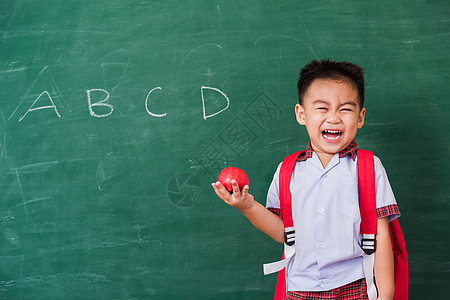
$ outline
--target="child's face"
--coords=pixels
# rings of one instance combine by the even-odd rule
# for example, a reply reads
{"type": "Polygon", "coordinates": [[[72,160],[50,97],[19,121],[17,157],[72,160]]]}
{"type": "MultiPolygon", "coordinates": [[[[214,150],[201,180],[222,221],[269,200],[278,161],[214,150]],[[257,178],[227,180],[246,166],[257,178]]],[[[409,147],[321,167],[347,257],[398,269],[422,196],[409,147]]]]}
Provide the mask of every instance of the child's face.
{"type": "Polygon", "coordinates": [[[297,104],[295,109],[298,123],[305,125],[310,138],[313,150],[318,154],[321,159],[321,154],[330,155],[334,155],[347,147],[355,137],[357,130],[362,127],[364,123],[365,109],[360,107],[357,90],[350,84],[344,81],[339,81],[328,79],[323,80],[317,79],[312,82],[305,95],[301,106],[297,104]]]}

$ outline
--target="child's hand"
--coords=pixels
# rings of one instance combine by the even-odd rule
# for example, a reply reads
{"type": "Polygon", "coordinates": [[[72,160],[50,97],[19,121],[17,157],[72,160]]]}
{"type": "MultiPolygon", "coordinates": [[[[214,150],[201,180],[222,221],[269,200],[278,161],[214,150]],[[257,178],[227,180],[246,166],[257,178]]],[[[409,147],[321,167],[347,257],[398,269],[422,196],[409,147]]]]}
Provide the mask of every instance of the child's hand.
{"type": "Polygon", "coordinates": [[[232,180],[233,193],[231,195],[226,189],[220,182],[212,183],[214,190],[218,197],[222,199],[227,204],[238,209],[242,212],[252,207],[254,203],[254,197],[248,193],[249,188],[246,184],[240,192],[239,187],[235,180],[232,180]]]}

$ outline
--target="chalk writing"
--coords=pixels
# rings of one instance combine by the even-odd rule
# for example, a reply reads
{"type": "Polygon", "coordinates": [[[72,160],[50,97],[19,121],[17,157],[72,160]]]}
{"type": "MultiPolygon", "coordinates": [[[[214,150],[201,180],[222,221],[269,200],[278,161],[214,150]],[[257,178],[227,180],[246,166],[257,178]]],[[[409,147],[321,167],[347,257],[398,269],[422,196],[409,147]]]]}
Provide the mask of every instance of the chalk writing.
{"type": "Polygon", "coordinates": [[[19,118],[19,122],[21,122],[29,112],[39,110],[45,109],[49,109],[53,108],[57,116],[57,117],[61,117],[50,95],[46,90],[39,95],[30,107],[23,116],[19,118]],[[44,94],[47,95],[51,103],[51,105],[42,106],[38,107],[34,107],[35,105],[38,101],[44,94]]]}
{"type": "Polygon", "coordinates": [[[205,121],[206,119],[217,115],[229,108],[230,102],[230,101],[226,94],[224,93],[218,89],[213,87],[209,87],[203,86],[201,88],[201,95],[203,107],[203,117],[205,121]],[[221,94],[227,101],[227,103],[226,107],[222,109],[217,112],[207,115],[206,114],[205,103],[204,90],[206,89],[213,90],[221,94]]]}
{"type": "MultiPolygon", "coordinates": [[[[203,112],[203,119],[205,120],[219,114],[228,109],[230,105],[230,101],[226,94],[217,88],[201,86],[201,93],[203,112]],[[207,89],[215,91],[222,95],[226,100],[226,106],[218,111],[206,115],[206,103],[204,93],[204,89],[207,89]]],[[[107,102],[111,96],[108,91],[104,89],[90,89],[86,90],[89,113],[93,117],[102,118],[110,116],[114,110],[114,106],[107,102]],[[93,94],[98,94],[103,92],[103,99],[93,102],[93,94]],[[97,110],[102,108],[108,111],[105,113],[101,113],[93,110],[97,106],[97,110]]],[[[52,99],[51,95],[48,91],[44,91],[39,95],[28,109],[19,119],[19,123],[31,112],[46,109],[53,109],[57,117],[62,117],[52,99]],[[45,94],[52,105],[35,106],[40,99],[45,94]]],[[[155,87],[149,91],[145,100],[145,108],[148,115],[159,118],[167,116],[167,113],[157,114],[150,111],[148,102],[151,94],[156,90],[162,90],[162,87],[155,87]]]]}
{"type": "MultiPolygon", "coordinates": [[[[9,117],[8,120],[12,118],[26,100],[30,97],[30,93],[39,94],[28,109],[22,114],[18,121],[21,122],[32,112],[51,109],[55,112],[56,117],[61,118],[62,115],[57,107],[64,105],[67,110],[71,112],[70,108],[65,101],[60,91],[57,86],[48,66],[45,66],[39,73],[26,92],[14,110],[9,117]],[[38,81],[46,81],[50,85],[50,89],[42,89],[38,92],[34,93],[38,88],[36,85],[38,81]],[[59,103],[54,101],[55,98],[59,98],[59,103]],[[41,104],[46,98],[48,103],[41,104]]],[[[202,106],[203,119],[206,120],[218,115],[228,109],[230,105],[230,100],[224,92],[215,87],[205,86],[201,86],[200,91],[202,106]],[[207,111],[207,101],[205,94],[206,89],[218,93],[225,100],[223,107],[208,109],[213,111],[207,111]]],[[[88,108],[90,116],[98,118],[104,118],[113,114],[114,110],[113,104],[109,102],[110,98],[110,92],[105,88],[95,88],[86,90],[88,108]]],[[[106,87],[107,68],[112,68],[119,67],[121,70],[119,78],[116,84],[111,91],[113,92],[119,86],[128,67],[128,63],[112,63],[106,62],[101,64],[106,87]]],[[[154,113],[149,107],[149,103],[152,93],[157,90],[162,91],[162,87],[158,86],[151,89],[148,93],[145,99],[145,109],[148,115],[154,117],[159,118],[166,117],[168,113],[154,113]]]]}
{"type": "Polygon", "coordinates": [[[114,110],[113,106],[110,104],[105,102],[109,99],[110,95],[106,90],[102,89],[92,89],[86,91],[87,95],[89,111],[91,116],[96,117],[106,117],[110,115],[111,115],[114,110]],[[91,96],[92,91],[93,92],[103,92],[107,95],[104,99],[94,103],[92,103],[91,96]],[[105,107],[109,108],[109,112],[105,114],[98,114],[94,112],[93,108],[94,106],[105,107]]]}
{"type": "Polygon", "coordinates": [[[40,98],[45,94],[50,101],[52,105],[45,107],[35,108],[26,112],[20,119],[20,121],[31,111],[41,110],[48,108],[53,108],[55,111],[57,117],[61,117],[61,115],[56,107],[53,99],[59,99],[59,105],[63,104],[65,109],[71,112],[71,110],[61,93],[48,66],[45,66],[38,74],[35,80],[33,80],[18,104],[14,110],[7,119],[10,120],[16,113],[29,96],[30,95],[34,95],[39,93],[39,96],[35,99],[33,104],[29,107],[31,108],[35,105],[40,98]],[[42,89],[37,92],[37,88],[38,82],[45,82],[45,84],[49,86],[49,89],[42,89]]]}
{"type": "Polygon", "coordinates": [[[148,114],[155,117],[164,117],[168,114],[167,113],[161,114],[156,114],[151,112],[148,107],[148,100],[150,95],[153,91],[157,89],[161,90],[163,88],[159,87],[155,87],[148,93],[145,102],[145,108],[148,114]]]}

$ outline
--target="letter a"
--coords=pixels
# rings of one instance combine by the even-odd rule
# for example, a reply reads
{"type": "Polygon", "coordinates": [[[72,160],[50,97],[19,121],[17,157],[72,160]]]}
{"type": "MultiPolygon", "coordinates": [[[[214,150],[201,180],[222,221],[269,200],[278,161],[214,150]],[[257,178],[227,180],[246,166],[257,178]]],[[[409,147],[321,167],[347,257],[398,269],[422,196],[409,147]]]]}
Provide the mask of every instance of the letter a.
{"type": "Polygon", "coordinates": [[[109,94],[106,90],[100,89],[92,89],[86,91],[88,100],[89,111],[91,116],[96,117],[106,117],[112,114],[113,110],[114,110],[112,105],[107,103],[105,103],[109,98],[109,94]],[[93,92],[94,91],[98,91],[103,92],[106,94],[106,98],[100,101],[93,103],[92,104],[91,97],[91,92],[93,92]],[[111,110],[108,113],[104,114],[98,114],[93,111],[93,106],[100,106],[107,107],[111,110]]]}
{"type": "Polygon", "coordinates": [[[51,108],[53,108],[55,112],[58,117],[61,117],[50,95],[46,90],[39,95],[27,111],[23,116],[19,118],[19,122],[21,122],[29,112],[39,110],[51,108]],[[34,108],[34,106],[39,99],[40,99],[43,94],[46,94],[48,97],[52,105],[38,107],[34,108]]]}
{"type": "Polygon", "coordinates": [[[201,88],[201,93],[203,108],[203,117],[205,121],[206,119],[214,116],[219,114],[227,109],[228,109],[229,105],[230,105],[230,101],[226,94],[224,93],[218,89],[213,87],[209,87],[203,86],[201,88]],[[208,89],[216,91],[222,95],[227,101],[227,103],[226,107],[217,112],[216,112],[212,114],[206,115],[205,101],[204,96],[204,89],[208,89]]]}

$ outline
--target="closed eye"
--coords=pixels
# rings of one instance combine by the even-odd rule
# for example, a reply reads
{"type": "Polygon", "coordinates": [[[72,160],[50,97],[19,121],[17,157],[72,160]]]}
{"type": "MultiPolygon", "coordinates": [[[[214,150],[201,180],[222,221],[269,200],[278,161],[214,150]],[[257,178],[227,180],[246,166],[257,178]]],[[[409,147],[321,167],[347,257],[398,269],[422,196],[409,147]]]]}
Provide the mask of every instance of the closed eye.
{"type": "Polygon", "coordinates": [[[341,110],[341,111],[348,112],[353,112],[356,108],[356,103],[354,102],[348,102],[344,103],[340,106],[341,110]]]}

